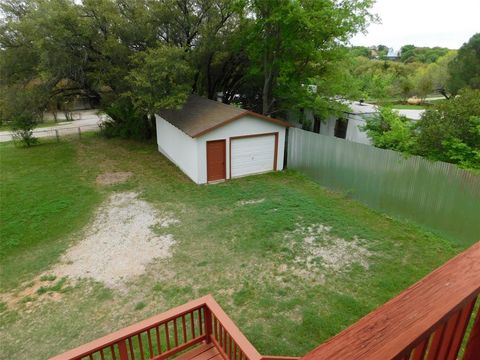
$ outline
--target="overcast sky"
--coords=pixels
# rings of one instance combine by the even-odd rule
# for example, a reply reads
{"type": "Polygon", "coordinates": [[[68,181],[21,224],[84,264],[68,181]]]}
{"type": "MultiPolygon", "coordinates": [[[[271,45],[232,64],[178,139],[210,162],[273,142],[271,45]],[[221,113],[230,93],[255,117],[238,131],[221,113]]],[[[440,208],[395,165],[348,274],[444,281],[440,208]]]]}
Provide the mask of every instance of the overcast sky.
{"type": "Polygon", "coordinates": [[[350,41],[354,45],[362,45],[366,46],[383,44],[398,49],[405,44],[412,44],[418,46],[439,46],[457,49],[474,34],[480,31],[480,0],[378,0],[372,11],[381,17],[381,24],[370,25],[367,35],[359,34],[350,41]]]}

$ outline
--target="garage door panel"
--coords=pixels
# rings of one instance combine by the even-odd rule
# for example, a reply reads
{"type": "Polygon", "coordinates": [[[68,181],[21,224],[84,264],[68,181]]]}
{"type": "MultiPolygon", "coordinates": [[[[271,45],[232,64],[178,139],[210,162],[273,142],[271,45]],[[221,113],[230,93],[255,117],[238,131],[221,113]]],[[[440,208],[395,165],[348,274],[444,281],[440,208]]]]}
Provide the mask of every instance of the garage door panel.
{"type": "Polygon", "coordinates": [[[235,177],[275,170],[274,169],[275,147],[275,135],[266,135],[264,136],[258,136],[234,139],[231,140],[231,161],[232,177],[235,177]]]}

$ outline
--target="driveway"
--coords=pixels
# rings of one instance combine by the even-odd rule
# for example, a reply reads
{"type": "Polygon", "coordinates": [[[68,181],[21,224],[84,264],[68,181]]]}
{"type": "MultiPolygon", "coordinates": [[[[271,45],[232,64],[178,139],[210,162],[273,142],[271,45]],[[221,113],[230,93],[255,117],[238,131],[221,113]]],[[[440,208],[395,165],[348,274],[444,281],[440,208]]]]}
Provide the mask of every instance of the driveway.
{"type": "Polygon", "coordinates": [[[416,121],[420,120],[421,117],[425,110],[404,109],[403,109],[394,109],[397,113],[406,117],[412,120],[416,121]]]}
{"type": "MultiPolygon", "coordinates": [[[[94,110],[88,110],[74,111],[73,114],[74,121],[70,121],[68,122],[64,121],[52,126],[38,128],[33,131],[35,137],[40,138],[56,136],[56,130],[59,136],[78,133],[79,127],[81,131],[98,131],[100,123],[105,120],[106,115],[97,115],[98,110],[92,109],[94,110]]],[[[0,131],[0,142],[12,141],[12,131],[0,131]]],[[[59,121],[65,120],[63,114],[59,114],[59,121]]],[[[46,114],[46,119],[51,118],[51,114],[46,114]]]]}

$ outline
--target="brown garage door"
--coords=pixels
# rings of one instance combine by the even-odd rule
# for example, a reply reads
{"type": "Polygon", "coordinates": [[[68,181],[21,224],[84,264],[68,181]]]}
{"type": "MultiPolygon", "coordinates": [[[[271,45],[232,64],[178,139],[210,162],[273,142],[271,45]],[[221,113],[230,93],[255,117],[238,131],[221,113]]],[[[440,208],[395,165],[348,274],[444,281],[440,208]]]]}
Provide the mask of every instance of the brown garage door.
{"type": "Polygon", "coordinates": [[[217,140],[215,141],[207,141],[207,181],[212,181],[221,180],[226,178],[226,140],[217,140]]]}

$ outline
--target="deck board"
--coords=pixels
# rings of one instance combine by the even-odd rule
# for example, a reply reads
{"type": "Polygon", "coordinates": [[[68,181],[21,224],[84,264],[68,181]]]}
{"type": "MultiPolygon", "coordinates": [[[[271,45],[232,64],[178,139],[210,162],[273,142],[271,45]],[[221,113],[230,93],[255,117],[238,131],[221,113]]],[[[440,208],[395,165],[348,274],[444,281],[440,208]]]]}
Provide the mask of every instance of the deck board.
{"type": "Polygon", "coordinates": [[[212,343],[208,344],[205,343],[179,356],[174,358],[174,360],[209,360],[215,358],[215,360],[220,359],[216,356],[221,354],[219,352],[216,348],[212,343]]]}
{"type": "Polygon", "coordinates": [[[220,353],[216,353],[218,354],[213,357],[209,359],[211,360],[223,360],[223,358],[221,354],[220,353]]]}

